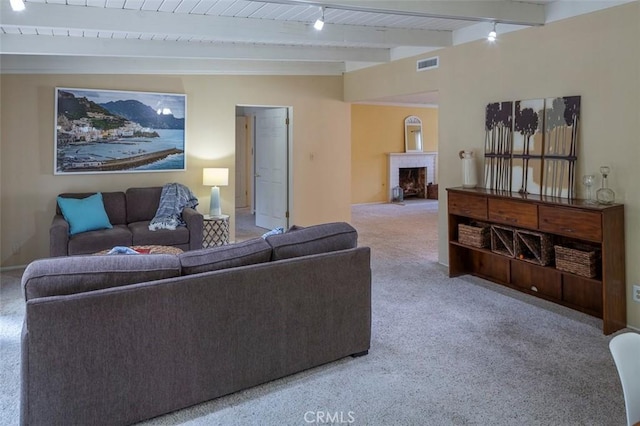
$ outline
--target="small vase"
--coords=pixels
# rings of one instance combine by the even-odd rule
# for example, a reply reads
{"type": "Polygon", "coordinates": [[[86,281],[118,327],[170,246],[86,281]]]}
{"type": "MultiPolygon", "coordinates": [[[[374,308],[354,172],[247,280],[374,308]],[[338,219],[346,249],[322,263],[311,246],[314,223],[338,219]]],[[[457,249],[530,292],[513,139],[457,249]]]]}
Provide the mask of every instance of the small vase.
{"type": "Polygon", "coordinates": [[[610,169],[608,166],[603,166],[599,168],[602,175],[602,188],[598,189],[596,195],[598,203],[607,205],[609,204],[613,204],[615,199],[615,195],[614,191],[608,188],[608,184],[607,179],[610,169]]]}
{"type": "Polygon", "coordinates": [[[475,188],[477,185],[477,176],[475,160],[473,156],[473,151],[467,151],[463,150],[459,152],[459,156],[462,161],[462,188],[475,188]]]}
{"type": "Polygon", "coordinates": [[[585,202],[588,204],[596,204],[596,200],[595,199],[594,201],[592,188],[595,181],[596,176],[593,174],[588,174],[583,176],[583,183],[584,185],[587,189],[587,197],[585,202]]]}

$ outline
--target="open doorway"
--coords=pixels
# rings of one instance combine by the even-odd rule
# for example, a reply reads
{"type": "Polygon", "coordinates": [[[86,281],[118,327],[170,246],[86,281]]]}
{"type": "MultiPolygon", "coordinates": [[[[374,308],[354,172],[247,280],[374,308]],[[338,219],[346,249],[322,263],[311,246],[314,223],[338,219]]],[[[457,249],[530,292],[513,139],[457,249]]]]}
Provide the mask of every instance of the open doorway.
{"type": "Polygon", "coordinates": [[[352,179],[351,183],[352,204],[390,203],[437,203],[438,191],[438,123],[439,119],[438,108],[439,98],[437,91],[416,94],[374,99],[351,104],[352,144],[352,179]],[[417,145],[416,133],[420,135],[417,145]],[[414,139],[407,140],[412,134],[414,139]]]}
{"type": "Polygon", "coordinates": [[[290,194],[291,180],[290,159],[291,149],[291,119],[292,112],[290,107],[264,106],[236,106],[236,241],[242,241],[260,236],[269,230],[281,227],[287,229],[291,210],[290,194]]]}

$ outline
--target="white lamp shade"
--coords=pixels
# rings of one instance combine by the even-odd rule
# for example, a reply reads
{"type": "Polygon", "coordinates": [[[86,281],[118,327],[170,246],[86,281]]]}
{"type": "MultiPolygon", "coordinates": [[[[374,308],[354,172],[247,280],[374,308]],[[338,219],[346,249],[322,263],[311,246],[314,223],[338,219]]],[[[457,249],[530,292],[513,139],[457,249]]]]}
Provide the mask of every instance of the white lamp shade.
{"type": "Polygon", "coordinates": [[[203,168],[203,185],[208,186],[228,186],[229,168],[203,168]]]}

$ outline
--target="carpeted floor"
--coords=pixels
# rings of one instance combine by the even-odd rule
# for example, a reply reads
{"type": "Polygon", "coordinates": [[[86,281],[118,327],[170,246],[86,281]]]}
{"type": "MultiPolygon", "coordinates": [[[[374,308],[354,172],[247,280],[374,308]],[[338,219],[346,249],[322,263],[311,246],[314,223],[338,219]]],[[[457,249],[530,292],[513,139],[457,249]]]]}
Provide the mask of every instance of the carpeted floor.
{"type": "MultiPolygon", "coordinates": [[[[600,320],[473,277],[447,278],[447,269],[437,263],[437,201],[426,200],[399,205],[389,204],[354,206],[352,223],[359,230],[359,244],[372,247],[373,290],[372,295],[373,317],[371,350],[367,356],[345,359],[151,420],[144,425],[300,425],[318,423],[371,425],[625,425],[623,396],[617,373],[608,349],[609,336],[602,335],[600,320]]],[[[19,336],[24,309],[18,285],[20,270],[2,274],[0,339],[2,362],[0,367],[2,424],[17,424],[19,392],[19,336]]]]}
{"type": "Polygon", "coordinates": [[[255,214],[252,213],[249,207],[237,208],[235,211],[235,242],[241,242],[253,238],[259,237],[269,230],[269,229],[262,228],[255,225],[255,214]]]}

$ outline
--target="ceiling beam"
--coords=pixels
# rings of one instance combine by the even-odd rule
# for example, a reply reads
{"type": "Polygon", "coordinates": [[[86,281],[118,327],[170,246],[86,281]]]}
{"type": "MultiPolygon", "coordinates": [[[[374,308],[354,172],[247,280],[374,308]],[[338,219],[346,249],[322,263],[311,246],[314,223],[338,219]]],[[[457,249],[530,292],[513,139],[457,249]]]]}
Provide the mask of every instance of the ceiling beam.
{"type": "Polygon", "coordinates": [[[403,15],[421,17],[461,20],[475,22],[493,22],[509,24],[532,26],[545,25],[545,5],[515,1],[475,0],[438,1],[394,0],[252,0],[267,3],[274,3],[296,5],[306,5],[345,10],[403,15]]]}
{"type": "Polygon", "coordinates": [[[263,19],[238,18],[215,16],[107,8],[29,3],[28,8],[20,13],[12,12],[6,1],[0,1],[0,25],[14,27],[34,27],[54,29],[70,29],[139,34],[167,33],[186,38],[205,38],[218,41],[255,42],[280,44],[331,43],[345,45],[363,43],[380,47],[409,46],[447,47],[452,45],[452,32],[414,29],[380,28],[350,25],[326,24],[323,31],[316,31],[311,24],[296,22],[285,22],[263,19]]]}
{"type": "Polygon", "coordinates": [[[198,75],[339,75],[346,71],[343,63],[332,62],[275,61],[227,60],[205,59],[201,60],[191,59],[179,59],[149,58],[142,61],[132,58],[85,57],[73,56],[10,55],[0,55],[0,73],[13,74],[39,74],[43,73],[58,74],[148,74],[159,75],[163,74],[198,75]]]}
{"type": "Polygon", "coordinates": [[[223,43],[143,40],[133,39],[119,39],[34,35],[0,34],[0,54],[19,54],[120,57],[155,58],[231,59],[260,60],[313,61],[357,61],[381,63],[390,61],[390,49],[374,48],[356,48],[316,47],[312,49],[302,46],[247,45],[223,43]]]}

